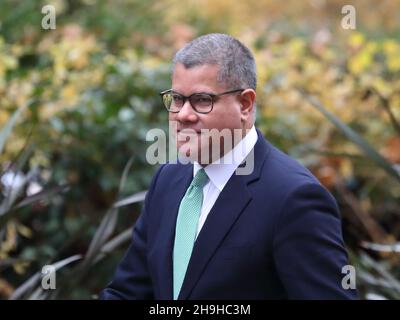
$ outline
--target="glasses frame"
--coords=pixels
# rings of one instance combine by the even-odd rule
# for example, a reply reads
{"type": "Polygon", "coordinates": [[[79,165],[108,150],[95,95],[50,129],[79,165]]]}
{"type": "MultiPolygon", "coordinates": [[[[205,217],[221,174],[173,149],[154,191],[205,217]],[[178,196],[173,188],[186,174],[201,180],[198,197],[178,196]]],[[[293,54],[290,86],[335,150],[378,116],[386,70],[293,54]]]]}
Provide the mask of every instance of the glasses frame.
{"type": "Polygon", "coordinates": [[[213,109],[214,103],[219,97],[224,95],[231,94],[237,92],[241,92],[245,90],[246,89],[237,89],[231,90],[217,94],[208,93],[204,92],[194,93],[188,96],[185,96],[171,89],[168,89],[161,92],[160,93],[161,98],[163,102],[164,107],[166,108],[168,112],[175,113],[179,113],[184,105],[185,105],[186,101],[189,101],[189,103],[195,112],[202,114],[206,114],[210,113],[213,109]],[[199,94],[211,96],[211,107],[210,111],[205,112],[201,112],[197,110],[196,109],[192,104],[191,101],[191,97],[192,97],[199,94]],[[163,97],[163,96],[168,93],[173,93],[178,95],[182,97],[183,101],[182,107],[177,111],[172,111],[165,105],[163,97]]]}

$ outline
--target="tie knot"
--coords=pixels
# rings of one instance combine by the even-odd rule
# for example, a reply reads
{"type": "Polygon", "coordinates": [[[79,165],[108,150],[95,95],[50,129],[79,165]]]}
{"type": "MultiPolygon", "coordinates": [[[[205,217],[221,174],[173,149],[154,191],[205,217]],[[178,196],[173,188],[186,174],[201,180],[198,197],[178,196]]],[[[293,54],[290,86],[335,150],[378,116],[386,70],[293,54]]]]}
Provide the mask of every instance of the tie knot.
{"type": "Polygon", "coordinates": [[[192,183],[190,184],[196,187],[204,187],[204,186],[207,182],[208,181],[208,177],[203,168],[198,171],[193,179],[192,183]]]}

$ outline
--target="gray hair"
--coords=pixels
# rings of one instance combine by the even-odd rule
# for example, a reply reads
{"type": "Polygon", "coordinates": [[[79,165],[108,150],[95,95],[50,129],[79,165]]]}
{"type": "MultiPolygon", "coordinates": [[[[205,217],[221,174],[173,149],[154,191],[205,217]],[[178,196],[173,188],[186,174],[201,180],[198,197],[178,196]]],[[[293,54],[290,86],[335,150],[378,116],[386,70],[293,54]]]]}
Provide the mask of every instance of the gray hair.
{"type": "Polygon", "coordinates": [[[214,33],[201,36],[193,40],[177,52],[173,60],[173,71],[177,63],[181,63],[187,68],[204,65],[206,64],[219,66],[219,71],[217,81],[228,89],[251,88],[256,90],[257,81],[255,60],[250,50],[239,41],[231,36],[224,34],[214,33]]]}

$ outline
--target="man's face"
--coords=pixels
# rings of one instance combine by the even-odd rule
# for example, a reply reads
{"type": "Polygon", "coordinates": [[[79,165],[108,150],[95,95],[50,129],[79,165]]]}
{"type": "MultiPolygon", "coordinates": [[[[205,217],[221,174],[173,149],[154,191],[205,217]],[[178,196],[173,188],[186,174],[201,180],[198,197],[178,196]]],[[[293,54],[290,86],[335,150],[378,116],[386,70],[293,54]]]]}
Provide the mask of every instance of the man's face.
{"type": "MultiPolygon", "coordinates": [[[[201,134],[201,129],[216,129],[220,131],[224,129],[228,129],[233,132],[233,129],[244,129],[244,123],[241,116],[242,115],[240,100],[238,97],[241,92],[224,95],[218,98],[214,102],[212,112],[205,114],[197,113],[191,106],[189,101],[186,102],[178,113],[169,113],[169,120],[176,122],[177,147],[180,153],[184,153],[192,159],[201,163],[200,158],[202,152],[207,149],[210,154],[221,156],[229,150],[223,150],[223,141],[220,141],[220,146],[212,145],[212,139],[208,138],[201,134]],[[188,136],[185,130],[190,129],[196,131],[195,135],[188,136]]],[[[219,68],[217,65],[202,65],[186,69],[183,65],[178,63],[175,67],[172,78],[172,90],[185,96],[189,96],[195,93],[203,93],[218,94],[229,90],[240,89],[238,88],[227,88],[218,83],[217,79],[219,68]]],[[[210,162],[217,159],[209,159],[210,162]]]]}

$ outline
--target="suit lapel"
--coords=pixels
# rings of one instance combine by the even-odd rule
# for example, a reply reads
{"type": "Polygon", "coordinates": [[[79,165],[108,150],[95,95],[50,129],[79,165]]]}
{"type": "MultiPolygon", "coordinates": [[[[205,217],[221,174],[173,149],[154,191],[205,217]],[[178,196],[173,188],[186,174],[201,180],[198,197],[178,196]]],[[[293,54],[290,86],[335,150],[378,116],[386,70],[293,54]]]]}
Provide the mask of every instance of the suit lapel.
{"type": "Polygon", "coordinates": [[[177,170],[177,175],[172,178],[169,185],[169,195],[165,198],[167,199],[163,209],[162,221],[160,221],[162,232],[158,240],[159,246],[159,251],[157,254],[160,258],[159,268],[160,272],[160,280],[159,282],[161,299],[173,299],[173,272],[172,257],[175,232],[175,228],[180,202],[184,195],[193,177],[193,165],[187,165],[175,164],[180,167],[177,170]]]}

